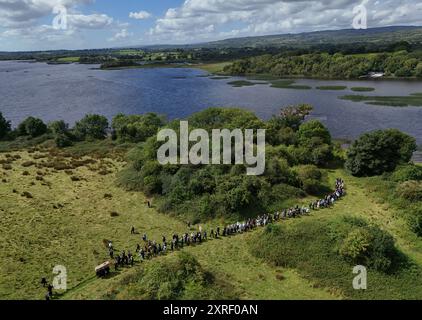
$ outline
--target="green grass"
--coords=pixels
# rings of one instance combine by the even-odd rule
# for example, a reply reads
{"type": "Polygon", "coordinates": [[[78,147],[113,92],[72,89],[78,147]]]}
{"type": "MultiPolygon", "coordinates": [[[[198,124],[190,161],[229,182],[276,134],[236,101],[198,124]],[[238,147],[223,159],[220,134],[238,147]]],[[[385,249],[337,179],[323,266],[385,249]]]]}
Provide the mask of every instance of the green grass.
{"type": "Polygon", "coordinates": [[[80,58],[81,57],[61,57],[63,58],[58,58],[57,61],[60,62],[74,63],[79,62],[80,58]]]}
{"type": "Polygon", "coordinates": [[[364,102],[367,104],[384,106],[397,107],[418,106],[416,107],[422,106],[422,93],[415,93],[408,96],[375,96],[353,95],[346,95],[339,98],[346,100],[357,102],[364,102]]]}
{"type": "Polygon", "coordinates": [[[254,82],[242,80],[240,80],[236,81],[228,82],[228,84],[234,86],[232,87],[237,87],[252,86],[260,84],[268,84],[264,82],[254,82]]]}
{"type": "Polygon", "coordinates": [[[25,152],[17,152],[21,159],[11,163],[12,170],[0,169],[0,175],[3,180],[0,184],[0,217],[2,221],[0,228],[1,239],[0,262],[2,273],[9,275],[0,279],[0,299],[42,299],[45,292],[38,284],[42,276],[52,277],[52,268],[56,265],[65,265],[68,272],[68,287],[72,288],[91,279],[94,274],[93,267],[107,260],[107,253],[102,239],[112,239],[119,250],[128,249],[134,250],[140,236],[131,236],[129,231],[132,224],[138,229],[147,230],[151,237],[158,239],[170,229],[181,231],[185,229],[183,224],[169,217],[148,209],[145,203],[145,198],[142,194],[123,191],[114,184],[115,173],[122,168],[123,163],[110,159],[101,159],[92,164],[71,170],[71,175],[62,170],[43,167],[43,161],[53,161],[53,157],[44,152],[29,153],[25,152]],[[27,161],[33,161],[38,166],[25,167],[21,165],[27,161]],[[110,173],[104,175],[98,169],[104,165],[110,173]],[[29,192],[34,198],[28,199],[20,195],[24,192],[29,192]],[[82,180],[73,182],[70,176],[79,176],[82,180]],[[42,173],[43,181],[37,181],[38,170],[42,173]],[[110,216],[113,210],[120,215],[116,217],[110,216]],[[112,194],[111,200],[105,198],[104,194],[112,194]],[[29,175],[24,176],[22,171],[28,171],[29,175]],[[46,157],[37,159],[36,155],[46,157]]]}
{"type": "Polygon", "coordinates": [[[207,73],[215,74],[219,74],[223,73],[223,69],[227,66],[233,63],[231,62],[219,62],[217,63],[211,63],[201,64],[189,65],[188,67],[192,68],[197,68],[209,72],[207,73]]]}
{"type": "Polygon", "coordinates": [[[274,80],[276,81],[271,81],[271,86],[272,88],[287,89],[306,90],[313,89],[309,86],[305,85],[294,85],[295,81],[293,80],[274,80]]]}
{"type": "Polygon", "coordinates": [[[347,86],[318,86],[320,87],[316,87],[316,89],[321,90],[337,90],[339,91],[347,89],[347,86]]]}
{"type": "MultiPolygon", "coordinates": [[[[146,197],[140,193],[125,191],[115,185],[116,174],[126,165],[121,159],[123,151],[130,146],[120,146],[108,141],[98,142],[84,142],[62,151],[40,148],[9,152],[10,156],[17,156],[10,160],[11,170],[0,169],[0,266],[2,273],[0,280],[0,299],[42,299],[45,293],[39,282],[42,276],[52,279],[52,268],[59,264],[67,266],[69,290],[60,299],[143,298],[143,282],[139,282],[139,276],[155,272],[155,264],[173,266],[177,255],[171,254],[123,270],[106,279],[96,279],[93,267],[109,258],[103,243],[104,238],[112,240],[118,252],[122,250],[134,250],[140,239],[140,235],[130,235],[130,229],[133,224],[140,233],[146,232],[151,239],[159,240],[164,235],[170,236],[173,232],[182,233],[188,231],[186,223],[166,214],[161,214],[154,208],[148,209],[145,203],[146,197]],[[87,159],[84,164],[68,171],[48,166],[50,162],[70,164],[87,159]],[[29,192],[34,198],[22,197],[23,192],[29,192]],[[71,181],[73,176],[80,177],[80,181],[71,181]],[[112,211],[119,213],[115,218],[110,215],[112,211]],[[43,181],[36,179],[41,172],[43,181]],[[105,166],[107,174],[100,173],[105,166]],[[32,161],[35,165],[22,164],[32,161]]],[[[349,298],[348,294],[338,288],[335,282],[323,282],[313,274],[306,272],[299,265],[277,266],[266,262],[252,253],[249,244],[263,229],[233,237],[207,241],[201,245],[184,248],[199,262],[201,270],[211,274],[214,279],[214,284],[222,293],[242,299],[332,299],[349,298]]],[[[345,177],[348,187],[348,195],[331,209],[319,211],[308,217],[280,222],[288,228],[300,228],[304,225],[309,226],[313,243],[323,240],[324,234],[317,232],[323,223],[340,216],[356,216],[378,225],[393,235],[396,240],[398,248],[420,267],[422,266],[422,240],[410,231],[407,222],[397,210],[380,197],[379,190],[373,188],[379,183],[370,179],[351,177],[342,170],[327,170],[331,186],[336,176],[345,177]]],[[[408,277],[391,282],[391,289],[386,289],[384,295],[394,298],[414,295],[419,287],[409,288],[408,283],[414,278],[408,277]],[[398,293],[397,289],[400,284],[403,290],[398,293]]],[[[208,230],[225,223],[220,219],[204,223],[203,228],[208,230]]],[[[307,198],[299,200],[290,199],[291,203],[300,202],[309,203],[307,198]]],[[[6,153],[0,153],[0,159],[6,159],[6,153]]],[[[191,287],[185,292],[193,292],[191,287]]],[[[323,256],[326,251],[319,251],[323,256]]]]}
{"type": "MultiPolygon", "coordinates": [[[[311,281],[315,282],[316,286],[325,287],[347,299],[364,299],[368,300],[381,299],[420,299],[422,295],[422,282],[418,281],[422,275],[422,269],[415,264],[403,262],[397,262],[397,270],[390,274],[368,268],[368,277],[369,283],[366,291],[353,290],[352,281],[355,276],[352,271],[355,264],[347,262],[338,252],[342,241],[357,222],[353,222],[350,216],[335,216],[333,217],[322,217],[318,219],[303,219],[294,224],[268,228],[253,238],[250,245],[253,253],[264,260],[277,265],[298,269],[299,273],[311,281]]],[[[405,259],[399,257],[395,259],[405,259]]]]}
{"type": "Polygon", "coordinates": [[[369,87],[352,87],[351,90],[357,92],[368,92],[375,91],[375,88],[369,87]]]}

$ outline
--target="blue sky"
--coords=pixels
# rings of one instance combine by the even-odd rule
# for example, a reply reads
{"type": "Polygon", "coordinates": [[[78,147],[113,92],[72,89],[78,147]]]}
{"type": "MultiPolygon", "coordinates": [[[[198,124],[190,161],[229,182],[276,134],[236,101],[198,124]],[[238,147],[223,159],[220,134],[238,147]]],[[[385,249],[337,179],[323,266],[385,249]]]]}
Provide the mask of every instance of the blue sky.
{"type": "Polygon", "coordinates": [[[360,5],[358,15],[365,9],[369,28],[392,25],[419,25],[422,14],[422,1],[418,0],[185,0],[0,0],[0,51],[98,48],[158,44],[170,44],[193,43],[236,37],[288,33],[334,29],[350,28],[357,14],[354,9],[360,5]],[[60,15],[66,17],[66,24],[56,18],[60,15]]]}

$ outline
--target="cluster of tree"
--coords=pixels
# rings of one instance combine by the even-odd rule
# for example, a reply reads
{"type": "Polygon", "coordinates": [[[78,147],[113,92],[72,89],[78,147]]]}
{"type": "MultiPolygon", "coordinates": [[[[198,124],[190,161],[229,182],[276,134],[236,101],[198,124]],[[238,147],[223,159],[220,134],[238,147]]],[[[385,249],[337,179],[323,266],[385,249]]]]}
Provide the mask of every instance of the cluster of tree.
{"type": "Polygon", "coordinates": [[[148,113],[144,115],[125,115],[120,113],[113,118],[111,126],[113,130],[113,137],[119,139],[123,141],[136,142],[143,142],[148,138],[156,134],[158,129],[166,124],[165,118],[153,113],[148,113]]]}
{"type": "MultiPolygon", "coordinates": [[[[190,131],[200,127],[210,134],[213,129],[266,129],[268,139],[266,149],[266,170],[262,176],[246,176],[246,165],[160,165],[157,161],[157,151],[160,146],[155,135],[149,138],[132,151],[130,157],[133,161],[132,165],[120,175],[120,183],[127,188],[158,196],[161,210],[188,215],[194,220],[219,215],[241,214],[246,211],[262,212],[273,207],[280,201],[309,193],[320,193],[323,177],[316,165],[325,165],[332,157],[332,147],[331,137],[327,129],[317,121],[303,122],[311,107],[307,105],[286,108],[280,115],[268,121],[264,121],[258,118],[251,112],[239,109],[211,108],[188,117],[190,131]]],[[[176,120],[166,125],[177,132],[180,125],[176,120]]],[[[128,137],[126,126],[122,132],[117,124],[115,128],[123,136],[128,137]]],[[[113,123],[128,123],[118,116],[113,123]]],[[[232,147],[233,158],[235,151],[232,147]]]]}
{"type": "Polygon", "coordinates": [[[113,57],[108,55],[89,55],[85,56],[81,56],[79,59],[79,63],[82,64],[102,64],[107,62],[113,60],[113,57]]]}
{"type": "Polygon", "coordinates": [[[13,140],[19,137],[23,137],[34,138],[46,135],[54,139],[58,147],[63,147],[70,146],[75,141],[79,141],[89,139],[102,139],[106,138],[109,125],[107,118],[99,115],[93,115],[89,114],[75,124],[73,128],[69,130],[69,125],[62,120],[54,121],[46,124],[40,119],[32,117],[27,118],[19,124],[15,130],[12,130],[11,123],[4,118],[0,112],[0,140],[4,139],[13,140]]]}
{"type": "Polygon", "coordinates": [[[102,69],[117,68],[126,67],[139,66],[139,62],[137,60],[133,59],[119,59],[113,58],[115,59],[104,61],[106,62],[102,63],[100,68],[102,69]]]}
{"type": "Polygon", "coordinates": [[[331,54],[327,53],[316,53],[297,55],[293,56],[285,53],[276,55],[265,55],[241,60],[237,61],[232,64],[225,67],[224,71],[228,73],[236,75],[255,74],[270,74],[277,77],[290,76],[301,76],[331,78],[357,78],[368,75],[371,72],[383,72],[386,76],[405,77],[422,77],[422,55],[419,53],[409,53],[405,50],[392,53],[384,53],[353,55],[344,55],[340,53],[331,54]]]}
{"type": "MultiPolygon", "coordinates": [[[[62,120],[54,121],[46,124],[40,119],[32,117],[27,118],[19,124],[15,130],[12,131],[11,122],[6,120],[0,112],[0,140],[5,139],[11,140],[23,136],[31,138],[35,138],[46,134],[55,140],[56,144],[59,148],[70,146],[73,142],[86,140],[105,139],[109,131],[109,122],[104,116],[93,114],[89,114],[79,121],[71,128],[62,120]]],[[[111,126],[111,132],[112,138],[124,142],[143,142],[157,133],[158,129],[166,124],[165,118],[153,113],[148,113],[144,115],[128,115],[118,114],[113,118],[111,126]]]]}

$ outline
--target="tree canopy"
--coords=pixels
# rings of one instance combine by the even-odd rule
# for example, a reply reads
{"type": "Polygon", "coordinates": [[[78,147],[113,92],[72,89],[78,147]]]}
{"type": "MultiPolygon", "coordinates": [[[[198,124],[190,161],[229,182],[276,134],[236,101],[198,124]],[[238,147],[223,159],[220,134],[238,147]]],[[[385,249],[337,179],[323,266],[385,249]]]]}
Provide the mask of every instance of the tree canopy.
{"type": "Polygon", "coordinates": [[[395,129],[389,129],[387,130],[379,130],[364,134],[353,143],[347,154],[346,168],[355,176],[370,176],[383,174],[385,172],[392,172],[399,164],[408,163],[417,147],[416,142],[414,138],[395,129]]]}
{"type": "Polygon", "coordinates": [[[107,134],[108,125],[108,121],[106,117],[99,115],[93,114],[89,114],[75,124],[74,131],[75,135],[80,139],[92,138],[93,139],[104,139],[107,134]]]}
{"type": "Polygon", "coordinates": [[[0,139],[3,139],[11,130],[11,125],[10,121],[7,121],[3,116],[1,112],[0,113],[0,139]]]}

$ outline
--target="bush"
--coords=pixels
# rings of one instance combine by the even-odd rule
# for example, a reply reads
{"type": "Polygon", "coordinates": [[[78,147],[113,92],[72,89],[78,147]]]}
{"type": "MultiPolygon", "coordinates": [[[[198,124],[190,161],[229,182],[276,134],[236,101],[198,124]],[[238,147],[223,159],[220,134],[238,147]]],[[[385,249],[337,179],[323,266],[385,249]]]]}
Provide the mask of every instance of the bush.
{"type": "Polygon", "coordinates": [[[422,206],[417,206],[419,207],[413,206],[415,207],[409,208],[408,220],[409,224],[409,225],[412,231],[416,233],[419,237],[422,237],[422,206]]]}
{"type": "Polygon", "coordinates": [[[160,259],[140,270],[136,276],[124,279],[119,283],[119,287],[127,288],[131,291],[130,296],[135,296],[141,299],[154,300],[199,299],[234,298],[233,294],[226,288],[220,287],[212,274],[204,270],[194,256],[185,252],[181,252],[171,259],[160,259]]]}
{"type": "Polygon", "coordinates": [[[28,135],[34,138],[42,135],[46,133],[47,131],[47,127],[41,119],[38,119],[33,117],[29,117],[26,119],[21,123],[19,125],[17,129],[18,135],[23,136],[28,135]]]}
{"type": "Polygon", "coordinates": [[[409,180],[411,181],[406,181],[398,185],[396,189],[397,194],[401,197],[410,201],[422,201],[422,181],[415,181],[409,180]]]}
{"type": "Polygon", "coordinates": [[[74,130],[76,137],[82,140],[89,138],[92,139],[103,139],[106,137],[108,125],[108,120],[104,116],[92,114],[89,114],[75,124],[74,130]]]}
{"type": "Polygon", "coordinates": [[[391,177],[393,181],[399,182],[403,182],[411,180],[417,181],[421,181],[422,179],[422,166],[412,165],[414,164],[411,164],[407,165],[401,166],[395,170],[391,177]]]}
{"type": "Polygon", "coordinates": [[[73,144],[72,140],[69,136],[69,135],[63,133],[61,134],[56,135],[54,139],[55,143],[58,148],[62,148],[70,146],[73,144]]]}
{"type": "Polygon", "coordinates": [[[320,194],[323,188],[322,181],[322,173],[316,166],[312,165],[305,165],[297,168],[296,170],[302,189],[309,194],[320,194]]]}
{"type": "Polygon", "coordinates": [[[387,130],[380,130],[365,134],[355,141],[347,153],[346,169],[356,176],[367,176],[380,175],[386,172],[391,172],[400,164],[409,162],[416,148],[416,143],[415,139],[395,129],[389,129],[387,130]]]}
{"type": "Polygon", "coordinates": [[[341,245],[339,252],[341,255],[352,263],[356,264],[360,264],[368,267],[372,267],[376,270],[387,272],[390,268],[394,259],[396,259],[397,253],[393,237],[389,234],[374,226],[367,226],[355,228],[351,231],[349,233],[341,245]]]}
{"type": "Polygon", "coordinates": [[[11,130],[11,125],[10,121],[7,121],[3,116],[1,112],[0,113],[0,140],[4,138],[11,130]]]}

